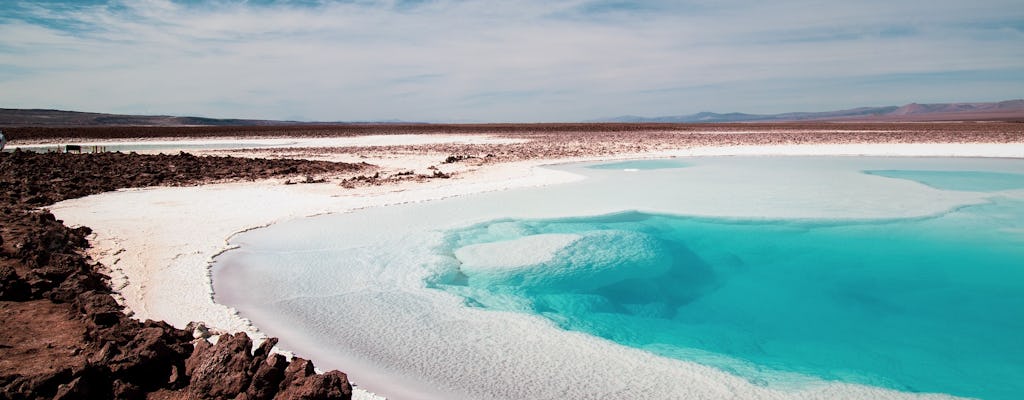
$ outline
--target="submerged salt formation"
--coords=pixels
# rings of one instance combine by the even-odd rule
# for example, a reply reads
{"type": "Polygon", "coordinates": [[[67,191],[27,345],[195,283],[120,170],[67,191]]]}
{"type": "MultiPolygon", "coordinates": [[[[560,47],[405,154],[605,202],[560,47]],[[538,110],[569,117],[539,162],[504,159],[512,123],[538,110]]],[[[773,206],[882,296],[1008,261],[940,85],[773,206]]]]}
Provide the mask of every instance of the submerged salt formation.
{"type": "Polygon", "coordinates": [[[1024,258],[1024,237],[1005,232],[1024,228],[1024,200],[995,199],[990,203],[965,207],[936,217],[879,221],[817,221],[713,219],[630,213],[589,218],[498,221],[455,231],[446,247],[460,260],[458,268],[435,282],[436,286],[465,298],[474,307],[542,316],[564,329],[579,331],[664,356],[715,366],[755,382],[787,385],[787,373],[917,392],[941,392],[973,397],[1011,399],[1022,389],[1009,377],[1024,376],[1024,354],[1018,346],[1024,274],[1019,265],[1024,258]],[[552,253],[543,263],[505,267],[497,273],[477,265],[518,258],[508,243],[569,233],[598,239],[593,246],[580,246],[582,238],[552,253]],[[459,257],[466,248],[488,248],[491,259],[459,257]],[[505,232],[521,232],[525,237],[495,239],[489,229],[497,224],[505,232]],[[638,247],[637,236],[647,238],[638,247]]]}
{"type": "MultiPolygon", "coordinates": [[[[411,388],[405,397],[428,398],[592,398],[622,393],[645,398],[753,397],[762,398],[888,398],[947,397],[902,391],[924,390],[876,380],[851,379],[846,373],[827,376],[791,369],[762,368],[758,360],[726,355],[694,345],[692,354],[673,354],[670,347],[634,343],[614,344],[609,339],[649,340],[653,329],[602,338],[592,320],[571,319],[573,312],[596,312],[627,326],[633,318],[654,319],[681,316],[696,320],[716,315],[712,306],[700,314],[680,310],[724,288],[733,293],[756,293],[757,283],[743,291],[744,256],[727,252],[707,253],[710,243],[667,241],[659,235],[677,223],[670,219],[651,219],[650,214],[699,214],[687,224],[726,222],[744,229],[790,219],[779,228],[795,236],[829,226],[866,226],[877,221],[929,220],[967,206],[985,207],[993,193],[938,190],[916,182],[864,174],[862,170],[958,168],[1023,173],[1024,166],[1014,160],[825,158],[734,158],[696,158],[689,167],[657,170],[596,170],[570,166],[563,170],[586,175],[591,179],[555,187],[486,194],[432,203],[405,205],[287,222],[238,235],[231,242],[242,247],[219,256],[213,280],[219,297],[291,349],[320,349],[324,366],[356,365],[362,386],[403,399],[403,393],[387,393],[391,387],[411,388]],[[667,301],[656,300],[667,287],[685,288],[667,301]],[[507,386],[510,378],[537,384],[507,386]],[[705,269],[679,269],[703,261],[705,269]],[[631,251],[616,255],[619,242],[631,251]],[[647,231],[632,228],[654,221],[647,231]],[[608,301],[610,296],[629,301],[608,301]]],[[[721,242],[757,248],[756,231],[736,236],[723,229],[721,242]]],[[[764,308],[782,304],[766,298],[764,308]]],[[[743,338],[737,337],[738,348],[747,348],[743,338]]],[[[1015,192],[999,192],[999,196],[1020,196],[1015,192]]],[[[789,269],[781,275],[806,273],[789,269]]]]}

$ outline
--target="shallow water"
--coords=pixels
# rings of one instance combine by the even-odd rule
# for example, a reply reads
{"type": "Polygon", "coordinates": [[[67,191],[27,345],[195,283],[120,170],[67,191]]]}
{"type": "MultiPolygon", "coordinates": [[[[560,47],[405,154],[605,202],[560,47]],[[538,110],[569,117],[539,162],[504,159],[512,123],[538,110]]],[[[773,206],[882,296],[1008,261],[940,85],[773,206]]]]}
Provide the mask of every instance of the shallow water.
{"type": "Polygon", "coordinates": [[[1024,202],[998,198],[991,204],[969,206],[939,217],[878,222],[759,221],[682,217],[634,212],[587,218],[532,220],[501,220],[451,232],[440,250],[455,253],[462,248],[493,242],[487,253],[461,258],[459,268],[435,282],[438,287],[466,298],[469,305],[490,309],[542,315],[566,329],[584,332],[669,357],[695,361],[727,370],[756,382],[776,381],[781,371],[916,392],[938,392],[985,398],[1011,398],[1024,391],[1024,350],[1019,337],[1024,328],[1024,240],[1024,202]],[[514,258],[517,246],[504,249],[499,245],[551,234],[573,235],[578,238],[555,252],[550,259],[516,268],[494,268],[488,260],[514,258]]]}
{"type": "Polygon", "coordinates": [[[682,168],[690,166],[691,164],[675,159],[651,159],[649,160],[634,160],[615,162],[594,164],[586,167],[592,169],[619,170],[650,170],[659,169],[682,168]]]}
{"type": "Polygon", "coordinates": [[[886,171],[864,171],[869,174],[894,178],[913,180],[937,189],[946,190],[990,192],[1018,189],[1024,189],[1024,174],[981,171],[936,171],[926,170],[922,171],[914,170],[890,170],[886,171]]]}
{"type": "Polygon", "coordinates": [[[213,272],[217,301],[233,306],[289,349],[317,356],[318,365],[347,370],[366,388],[400,398],[594,398],[620,394],[624,384],[632,397],[895,398],[895,393],[875,388],[1000,399],[1024,391],[1024,346],[1017,337],[1024,325],[1024,190],[1000,189],[1024,172],[1021,160],[736,157],[687,159],[684,167],[658,168],[566,166],[560,168],[587,176],[587,180],[557,186],[486,194],[298,220],[244,233],[230,240],[241,248],[219,256],[213,272]],[[973,187],[961,183],[983,173],[987,183],[973,187]]]}

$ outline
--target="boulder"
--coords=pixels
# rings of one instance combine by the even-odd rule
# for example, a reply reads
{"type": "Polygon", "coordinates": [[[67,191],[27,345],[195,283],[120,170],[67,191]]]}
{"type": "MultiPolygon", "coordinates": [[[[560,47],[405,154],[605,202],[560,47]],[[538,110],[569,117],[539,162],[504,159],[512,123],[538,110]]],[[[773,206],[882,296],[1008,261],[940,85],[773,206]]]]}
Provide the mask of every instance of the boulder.
{"type": "Polygon", "coordinates": [[[298,381],[293,381],[287,390],[281,392],[275,399],[280,400],[347,400],[351,399],[352,393],[352,389],[346,374],[334,370],[323,374],[312,375],[298,381]]]}
{"type": "Polygon", "coordinates": [[[233,399],[248,388],[251,378],[249,370],[253,359],[250,353],[252,342],[244,332],[240,332],[233,335],[222,335],[216,344],[209,348],[194,352],[187,362],[191,364],[190,375],[189,393],[199,398],[216,399],[233,399]]]}

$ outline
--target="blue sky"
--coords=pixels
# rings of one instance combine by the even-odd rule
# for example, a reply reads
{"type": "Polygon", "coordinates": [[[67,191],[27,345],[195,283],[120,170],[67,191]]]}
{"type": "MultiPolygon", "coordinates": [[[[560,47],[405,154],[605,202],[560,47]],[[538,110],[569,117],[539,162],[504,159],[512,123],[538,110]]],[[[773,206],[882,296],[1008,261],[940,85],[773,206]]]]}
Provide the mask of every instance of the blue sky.
{"type": "Polygon", "coordinates": [[[117,113],[337,121],[369,120],[522,122],[575,121],[629,114],[651,116],[688,114],[701,111],[766,113],[828,110],[874,105],[897,105],[913,102],[994,101],[1024,97],[1024,9],[1019,0],[949,1],[867,0],[856,2],[790,0],[772,1],[562,1],[186,0],[5,0],[0,12],[0,108],[49,108],[117,113]]]}

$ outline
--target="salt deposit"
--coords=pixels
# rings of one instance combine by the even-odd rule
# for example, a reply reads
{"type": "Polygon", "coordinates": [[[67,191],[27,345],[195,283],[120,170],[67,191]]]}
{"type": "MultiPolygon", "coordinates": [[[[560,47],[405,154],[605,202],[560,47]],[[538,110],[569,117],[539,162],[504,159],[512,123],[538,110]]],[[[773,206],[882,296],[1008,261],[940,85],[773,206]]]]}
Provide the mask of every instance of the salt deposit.
{"type": "Polygon", "coordinates": [[[464,270],[472,270],[489,271],[505,269],[515,269],[525,265],[534,265],[542,263],[553,258],[555,252],[566,247],[579,239],[580,235],[562,234],[543,234],[527,236],[522,238],[500,242],[486,243],[461,247],[454,253],[462,265],[464,270]]]}

